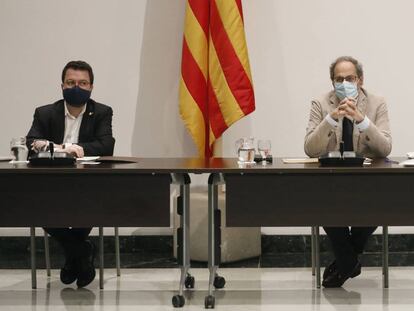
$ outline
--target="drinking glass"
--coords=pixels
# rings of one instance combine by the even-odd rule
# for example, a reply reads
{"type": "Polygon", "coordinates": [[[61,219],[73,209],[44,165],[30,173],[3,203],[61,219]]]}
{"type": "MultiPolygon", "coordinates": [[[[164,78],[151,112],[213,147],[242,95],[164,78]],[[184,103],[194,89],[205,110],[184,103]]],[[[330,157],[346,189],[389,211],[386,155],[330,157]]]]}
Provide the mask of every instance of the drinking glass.
{"type": "Polygon", "coordinates": [[[270,155],[271,147],[271,141],[269,140],[259,140],[258,143],[258,150],[262,158],[262,164],[265,165],[266,165],[267,162],[266,161],[267,157],[270,155]]]}
{"type": "Polygon", "coordinates": [[[10,145],[11,151],[12,156],[14,157],[14,161],[26,161],[28,156],[28,149],[26,145],[26,138],[24,136],[12,138],[10,145]]]}

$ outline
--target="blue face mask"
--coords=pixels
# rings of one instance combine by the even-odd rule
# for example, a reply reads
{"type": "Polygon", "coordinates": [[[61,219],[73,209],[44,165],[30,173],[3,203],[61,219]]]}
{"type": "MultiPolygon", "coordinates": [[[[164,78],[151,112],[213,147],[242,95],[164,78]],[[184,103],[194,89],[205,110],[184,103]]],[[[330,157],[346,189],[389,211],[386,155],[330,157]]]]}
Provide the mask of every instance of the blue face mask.
{"type": "Polygon", "coordinates": [[[85,90],[77,86],[75,86],[75,87],[63,89],[63,96],[66,102],[72,106],[76,107],[80,107],[84,105],[89,99],[91,95],[91,91],[87,90],[85,90]]]}
{"type": "Polygon", "coordinates": [[[357,97],[358,93],[358,89],[357,84],[346,81],[342,82],[344,83],[334,83],[334,85],[335,93],[339,100],[341,101],[346,98],[350,98],[354,99],[357,97]]]}

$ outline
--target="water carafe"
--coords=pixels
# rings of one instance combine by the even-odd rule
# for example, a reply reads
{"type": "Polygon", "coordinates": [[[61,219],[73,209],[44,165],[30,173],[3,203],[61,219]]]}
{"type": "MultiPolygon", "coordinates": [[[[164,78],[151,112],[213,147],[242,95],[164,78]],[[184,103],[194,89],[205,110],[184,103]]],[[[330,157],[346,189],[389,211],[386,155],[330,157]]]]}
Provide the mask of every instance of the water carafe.
{"type": "Polygon", "coordinates": [[[254,138],[240,138],[240,139],[236,141],[236,148],[239,162],[248,163],[254,163],[255,150],[254,145],[254,138]]]}

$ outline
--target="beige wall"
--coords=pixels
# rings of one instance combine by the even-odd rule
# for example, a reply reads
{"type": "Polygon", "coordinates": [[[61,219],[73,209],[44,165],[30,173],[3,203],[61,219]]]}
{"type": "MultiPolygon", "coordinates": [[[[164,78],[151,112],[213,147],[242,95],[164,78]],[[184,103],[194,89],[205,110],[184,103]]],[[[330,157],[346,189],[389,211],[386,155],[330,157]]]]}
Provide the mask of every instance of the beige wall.
{"type": "Polygon", "coordinates": [[[410,30],[414,28],[414,21],[411,13],[414,9],[414,1],[405,0],[386,1],[382,0],[350,0],[346,1],[330,0],[297,1],[279,0],[244,0],[245,18],[257,103],[257,110],[251,117],[244,120],[229,130],[226,136],[224,149],[229,151],[236,137],[251,134],[256,137],[269,137],[273,143],[274,154],[278,156],[288,155],[290,156],[303,155],[303,138],[307,121],[311,98],[331,89],[328,72],[328,67],[332,60],[340,55],[353,55],[363,63],[365,71],[365,86],[370,91],[386,97],[389,107],[393,140],[393,156],[399,156],[414,148],[414,133],[411,129],[412,119],[414,112],[413,98],[414,40],[411,39],[410,30]]]}
{"type": "MultiPolygon", "coordinates": [[[[70,1],[50,0],[0,0],[0,125],[0,155],[8,155],[10,137],[26,134],[31,122],[34,108],[61,98],[60,77],[62,68],[67,61],[74,59],[84,59],[93,66],[96,76],[94,99],[114,107],[114,133],[117,139],[115,153],[121,155],[154,156],[196,156],[196,150],[178,115],[178,86],[185,0],[74,0],[70,1]]],[[[414,113],[412,98],[414,78],[414,42],[412,38],[414,2],[407,0],[382,1],[376,0],[314,0],[310,1],[280,0],[244,0],[245,22],[257,103],[257,111],[236,124],[225,133],[223,140],[223,155],[232,156],[234,141],[243,135],[271,139],[275,156],[303,156],[303,140],[311,98],[331,89],[327,67],[336,56],[348,54],[359,58],[364,63],[366,88],[371,91],[385,96],[388,100],[394,144],[393,155],[403,155],[414,148],[411,120],[414,113]]]]}

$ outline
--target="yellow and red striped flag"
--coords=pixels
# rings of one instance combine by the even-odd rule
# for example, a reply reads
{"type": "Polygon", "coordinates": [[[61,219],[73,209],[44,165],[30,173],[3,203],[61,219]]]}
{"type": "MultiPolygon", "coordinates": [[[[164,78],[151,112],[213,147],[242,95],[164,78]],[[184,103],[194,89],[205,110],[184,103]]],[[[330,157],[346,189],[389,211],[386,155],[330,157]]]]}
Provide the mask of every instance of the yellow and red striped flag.
{"type": "Polygon", "coordinates": [[[244,29],[242,6],[241,0],[188,0],[187,2],[182,57],[180,91],[180,113],[183,120],[198,148],[200,156],[210,157],[212,154],[214,141],[221,136],[223,132],[235,122],[255,110],[254,94],[251,75],[244,29]]]}

